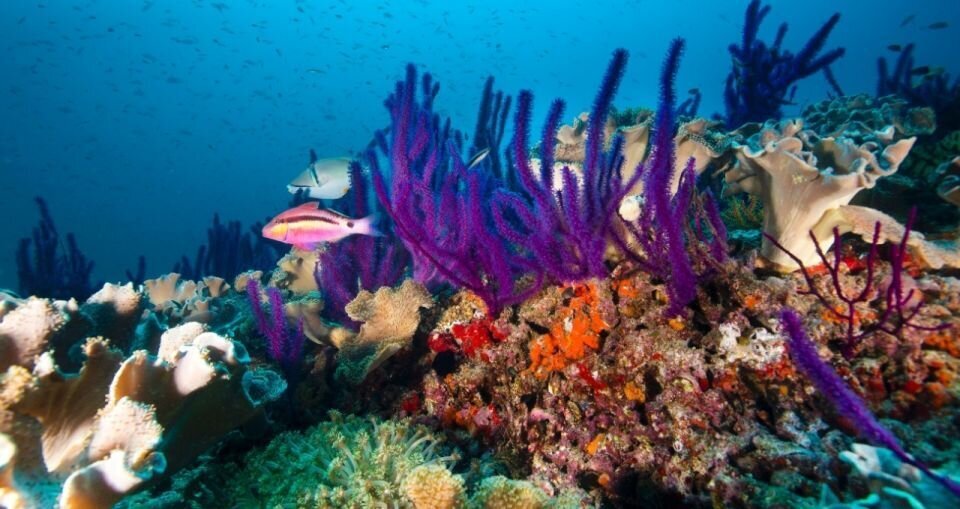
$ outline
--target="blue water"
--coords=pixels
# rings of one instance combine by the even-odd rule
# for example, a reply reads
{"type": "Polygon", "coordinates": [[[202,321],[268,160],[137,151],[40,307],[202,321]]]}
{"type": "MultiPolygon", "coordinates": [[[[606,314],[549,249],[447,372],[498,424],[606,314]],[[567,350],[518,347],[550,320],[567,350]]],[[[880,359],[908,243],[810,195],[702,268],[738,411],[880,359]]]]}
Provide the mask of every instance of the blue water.
{"type": "MultiPolygon", "coordinates": [[[[7,0],[0,2],[0,44],[4,57],[0,77],[0,198],[5,216],[0,223],[0,287],[17,287],[13,256],[17,239],[28,235],[38,216],[31,197],[45,196],[61,232],[75,231],[83,251],[97,262],[95,279],[119,280],[140,254],[148,256],[148,276],[166,272],[183,252],[191,254],[204,239],[213,211],[248,224],[282,210],[289,199],[284,185],[305,166],[311,146],[324,158],[349,154],[364,148],[375,130],[388,124],[382,102],[409,61],[434,74],[442,85],[437,108],[463,129],[471,131],[484,78],[495,75],[498,87],[511,94],[528,87],[537,95],[534,119],[541,119],[551,98],[564,97],[571,115],[588,109],[612,49],[625,46],[632,56],[616,105],[655,105],[657,70],[669,40],[680,35],[689,41],[677,83],[680,92],[698,86],[704,93],[701,115],[722,111],[722,85],[731,65],[726,46],[739,38],[746,0],[720,1],[517,2],[500,0],[441,2],[411,1],[261,1],[141,0],[41,1],[7,0]]],[[[875,90],[877,56],[896,57],[886,46],[916,42],[916,62],[943,66],[955,76],[960,70],[958,51],[959,1],[830,1],[776,2],[760,34],[769,41],[781,20],[791,23],[785,46],[795,50],[837,9],[843,15],[827,46],[846,46],[847,54],[833,69],[846,93],[875,90]],[[942,20],[950,26],[936,31],[925,27],[942,20]]],[[[797,95],[798,105],[826,98],[828,87],[820,75],[803,81],[797,95]]]]}

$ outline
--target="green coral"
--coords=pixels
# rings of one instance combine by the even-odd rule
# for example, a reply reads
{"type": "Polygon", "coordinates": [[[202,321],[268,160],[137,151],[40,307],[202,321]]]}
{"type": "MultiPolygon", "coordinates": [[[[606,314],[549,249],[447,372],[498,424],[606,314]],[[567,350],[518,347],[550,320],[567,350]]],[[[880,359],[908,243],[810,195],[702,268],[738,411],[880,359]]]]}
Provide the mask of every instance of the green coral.
{"type": "Polygon", "coordinates": [[[232,484],[236,502],[250,501],[262,507],[335,508],[357,508],[386,506],[413,507],[403,494],[402,485],[405,478],[418,467],[426,465],[450,466],[458,460],[456,453],[444,455],[441,449],[441,437],[422,426],[413,425],[409,420],[381,421],[331,412],[331,419],[302,433],[289,432],[278,435],[268,446],[247,456],[244,469],[232,484]]]}
{"type": "Polygon", "coordinates": [[[460,456],[457,449],[444,446],[442,436],[407,419],[385,421],[330,412],[330,420],[302,432],[281,433],[264,448],[248,454],[239,470],[223,483],[230,491],[225,507],[295,508],[299,509],[388,507],[406,509],[432,509],[567,508],[580,507],[582,492],[572,492],[558,498],[551,498],[530,482],[514,481],[498,475],[479,480],[491,470],[475,462],[461,475],[452,471],[460,456]],[[467,499],[469,486],[478,486],[473,495],[467,499]]]}
{"type": "Polygon", "coordinates": [[[748,195],[744,197],[740,195],[732,195],[725,199],[725,207],[721,214],[723,222],[731,229],[736,230],[758,230],[762,228],[763,220],[763,209],[761,200],[753,195],[748,195]]]}
{"type": "Polygon", "coordinates": [[[911,151],[909,155],[903,162],[899,171],[900,174],[913,177],[924,183],[934,183],[934,172],[941,164],[949,161],[960,154],[960,131],[955,131],[946,135],[935,143],[918,143],[911,151]]]}

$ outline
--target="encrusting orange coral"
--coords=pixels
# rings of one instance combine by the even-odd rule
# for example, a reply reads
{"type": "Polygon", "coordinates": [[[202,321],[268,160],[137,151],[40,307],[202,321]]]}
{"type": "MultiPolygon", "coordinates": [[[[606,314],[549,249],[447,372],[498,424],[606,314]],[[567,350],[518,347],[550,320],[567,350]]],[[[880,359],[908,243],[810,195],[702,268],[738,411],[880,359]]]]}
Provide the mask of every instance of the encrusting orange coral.
{"type": "Polygon", "coordinates": [[[584,358],[588,348],[594,350],[599,348],[599,334],[609,329],[609,325],[605,322],[596,306],[598,299],[598,292],[595,283],[573,286],[573,296],[567,305],[558,311],[558,320],[551,325],[549,333],[542,336],[533,341],[530,347],[531,370],[538,379],[544,379],[552,372],[562,370],[572,362],[584,358]]]}

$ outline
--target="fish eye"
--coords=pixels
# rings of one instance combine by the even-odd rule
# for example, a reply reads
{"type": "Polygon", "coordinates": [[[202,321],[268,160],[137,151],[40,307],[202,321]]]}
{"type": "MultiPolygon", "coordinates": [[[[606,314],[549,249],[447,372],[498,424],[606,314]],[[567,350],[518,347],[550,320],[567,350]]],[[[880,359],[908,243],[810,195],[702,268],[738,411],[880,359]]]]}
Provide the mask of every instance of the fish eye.
{"type": "Polygon", "coordinates": [[[354,222],[348,220],[347,225],[349,228],[353,228],[354,226],[354,222]]]}

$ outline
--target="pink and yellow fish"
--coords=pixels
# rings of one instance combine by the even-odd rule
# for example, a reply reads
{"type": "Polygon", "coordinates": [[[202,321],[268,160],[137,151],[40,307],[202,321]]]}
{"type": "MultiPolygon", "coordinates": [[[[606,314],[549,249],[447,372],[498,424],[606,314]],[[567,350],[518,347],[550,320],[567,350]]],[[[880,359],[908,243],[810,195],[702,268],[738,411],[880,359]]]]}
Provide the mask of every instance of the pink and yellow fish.
{"type": "Polygon", "coordinates": [[[318,202],[309,202],[285,211],[273,218],[262,230],[262,234],[266,238],[292,245],[298,249],[305,250],[314,250],[320,243],[336,242],[348,236],[356,234],[378,236],[382,235],[373,225],[374,220],[373,216],[356,219],[348,217],[336,211],[318,208],[318,202]]]}

